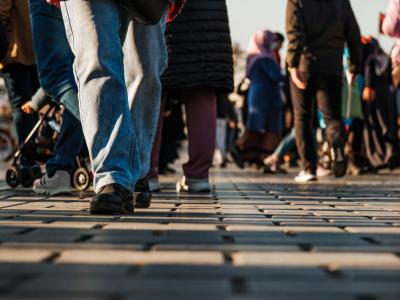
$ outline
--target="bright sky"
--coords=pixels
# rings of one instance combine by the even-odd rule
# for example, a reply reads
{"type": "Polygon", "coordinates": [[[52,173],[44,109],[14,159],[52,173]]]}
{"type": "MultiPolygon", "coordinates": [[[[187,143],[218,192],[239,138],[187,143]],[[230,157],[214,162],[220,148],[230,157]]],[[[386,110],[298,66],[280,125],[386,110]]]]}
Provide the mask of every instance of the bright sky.
{"type": "MultiPolygon", "coordinates": [[[[228,6],[230,21],[232,36],[233,41],[239,42],[242,46],[246,50],[248,41],[252,33],[262,29],[269,29],[275,31],[285,32],[285,22],[286,0],[226,0],[228,6]]],[[[390,0],[351,0],[353,8],[361,28],[362,34],[366,34],[378,36],[378,26],[379,22],[378,15],[379,12],[385,12],[388,4],[390,0]]],[[[378,37],[385,51],[389,51],[392,45],[391,39],[385,37],[378,37]]]]}

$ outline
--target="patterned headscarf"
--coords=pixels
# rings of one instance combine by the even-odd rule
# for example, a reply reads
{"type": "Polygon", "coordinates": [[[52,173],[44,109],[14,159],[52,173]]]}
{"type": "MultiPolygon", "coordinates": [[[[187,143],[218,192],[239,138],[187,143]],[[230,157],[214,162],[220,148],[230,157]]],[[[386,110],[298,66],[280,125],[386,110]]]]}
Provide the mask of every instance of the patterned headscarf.
{"type": "Polygon", "coordinates": [[[275,54],[271,48],[272,43],[276,41],[276,34],[268,30],[263,30],[256,33],[251,37],[247,53],[247,62],[246,73],[248,76],[250,72],[256,61],[261,58],[270,58],[276,60],[275,54]]]}

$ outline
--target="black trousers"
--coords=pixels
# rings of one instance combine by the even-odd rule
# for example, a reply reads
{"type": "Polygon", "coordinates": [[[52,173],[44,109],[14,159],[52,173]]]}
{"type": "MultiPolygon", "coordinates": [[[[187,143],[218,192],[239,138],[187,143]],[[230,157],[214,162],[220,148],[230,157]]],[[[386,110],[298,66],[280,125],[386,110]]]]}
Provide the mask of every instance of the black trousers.
{"type": "Polygon", "coordinates": [[[331,145],[335,147],[340,146],[344,146],[345,140],[345,132],[341,114],[342,100],[342,75],[320,74],[306,74],[307,87],[305,90],[301,90],[294,85],[292,81],[290,83],[291,92],[294,110],[295,120],[296,141],[298,152],[302,162],[303,169],[314,173],[316,171],[318,159],[314,144],[313,129],[313,120],[315,116],[316,108],[322,113],[327,126],[326,131],[328,140],[331,145]]]}

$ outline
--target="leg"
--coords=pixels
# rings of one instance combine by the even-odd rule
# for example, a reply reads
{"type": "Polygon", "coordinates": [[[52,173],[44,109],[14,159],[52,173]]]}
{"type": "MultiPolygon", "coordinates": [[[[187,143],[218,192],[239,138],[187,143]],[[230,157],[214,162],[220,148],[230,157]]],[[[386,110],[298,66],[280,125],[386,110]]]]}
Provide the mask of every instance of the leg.
{"type": "Polygon", "coordinates": [[[316,93],[318,106],[319,110],[322,112],[327,128],[326,127],[328,142],[333,146],[344,146],[345,139],[345,135],[344,124],[343,124],[341,111],[342,105],[342,80],[341,76],[329,75],[320,75],[320,78],[316,93]]]}
{"type": "Polygon", "coordinates": [[[216,132],[216,97],[214,89],[197,89],[183,93],[183,100],[185,105],[187,121],[189,148],[189,160],[183,167],[184,173],[187,178],[194,179],[208,179],[209,174],[209,170],[212,165],[213,156],[215,148],[216,132]]]}
{"type": "Polygon", "coordinates": [[[223,164],[226,159],[226,146],[227,126],[227,120],[223,118],[217,118],[216,137],[216,149],[219,153],[220,157],[220,164],[223,164]]]}
{"type": "Polygon", "coordinates": [[[167,64],[167,50],[164,36],[165,22],[163,19],[159,24],[151,26],[141,25],[132,20],[128,23],[124,46],[125,79],[128,90],[128,96],[134,130],[136,138],[135,143],[138,150],[139,158],[139,166],[133,166],[133,183],[146,176],[150,167],[150,156],[156,132],[160,110],[162,87],[160,78],[167,64]]]}
{"type": "Polygon", "coordinates": [[[286,135],[272,155],[276,157],[278,162],[281,162],[285,154],[293,148],[296,144],[296,137],[295,128],[291,128],[293,129],[286,135]]]}
{"type": "Polygon", "coordinates": [[[157,129],[156,134],[151,153],[150,169],[147,175],[148,179],[158,179],[158,171],[159,157],[161,146],[162,139],[163,121],[163,117],[165,102],[165,98],[162,99],[162,100],[160,112],[157,129]]]}
{"type": "Polygon", "coordinates": [[[96,193],[101,192],[103,187],[113,184],[117,184],[132,192],[134,180],[132,168],[138,169],[140,165],[137,153],[139,152],[132,125],[132,121],[123,71],[123,57],[120,28],[121,24],[121,11],[117,2],[108,0],[76,0],[62,2],[62,12],[68,39],[72,50],[75,55],[74,70],[79,93],[80,111],[83,130],[89,152],[94,173],[94,185],[96,193]]]}
{"type": "Polygon", "coordinates": [[[322,113],[327,126],[326,131],[328,141],[331,147],[332,159],[332,168],[333,174],[337,177],[341,177],[345,175],[347,171],[347,160],[344,153],[345,139],[345,133],[344,124],[342,120],[341,108],[342,106],[342,77],[339,75],[319,75],[319,77],[316,96],[319,109],[322,113]]]}
{"type": "MultiPolygon", "coordinates": [[[[51,177],[59,170],[64,170],[72,173],[74,167],[74,163],[76,158],[79,154],[82,148],[84,141],[84,139],[80,121],[75,118],[68,110],[64,110],[63,119],[59,136],[55,148],[55,156],[46,163],[46,168],[48,176],[51,177]]],[[[76,91],[72,90],[65,93],[71,94],[69,96],[77,98],[76,91]]]]}
{"type": "Polygon", "coordinates": [[[316,171],[317,159],[314,147],[313,138],[312,120],[313,116],[313,107],[314,77],[309,75],[308,80],[307,89],[303,91],[299,89],[290,80],[290,87],[293,101],[295,121],[296,142],[299,155],[301,159],[304,170],[313,173],[316,171]]]}
{"type": "Polygon", "coordinates": [[[79,110],[77,97],[61,97],[65,92],[72,89],[76,90],[76,86],[72,66],[74,57],[67,40],[62,15],[60,9],[51,5],[41,0],[30,0],[30,9],[32,24],[33,39],[39,77],[40,83],[43,89],[52,97],[57,100],[62,100],[65,107],[79,119],[79,110]]]}

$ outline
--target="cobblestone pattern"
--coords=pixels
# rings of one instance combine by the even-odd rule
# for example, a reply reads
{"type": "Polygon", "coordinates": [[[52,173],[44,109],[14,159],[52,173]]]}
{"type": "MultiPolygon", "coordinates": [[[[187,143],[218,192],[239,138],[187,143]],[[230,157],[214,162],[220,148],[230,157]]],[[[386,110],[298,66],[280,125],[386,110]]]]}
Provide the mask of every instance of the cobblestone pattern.
{"type": "Polygon", "coordinates": [[[155,195],[150,209],[137,210],[134,216],[89,216],[88,211],[89,194],[48,198],[38,197],[25,190],[11,191],[4,188],[0,193],[0,299],[104,299],[108,300],[143,299],[253,299],[396,300],[400,299],[400,187],[398,174],[339,181],[328,180],[304,186],[294,185],[288,176],[269,178],[254,172],[240,172],[228,171],[213,174],[213,193],[206,196],[197,195],[177,196],[173,189],[173,178],[164,179],[164,192],[155,195]]]}

